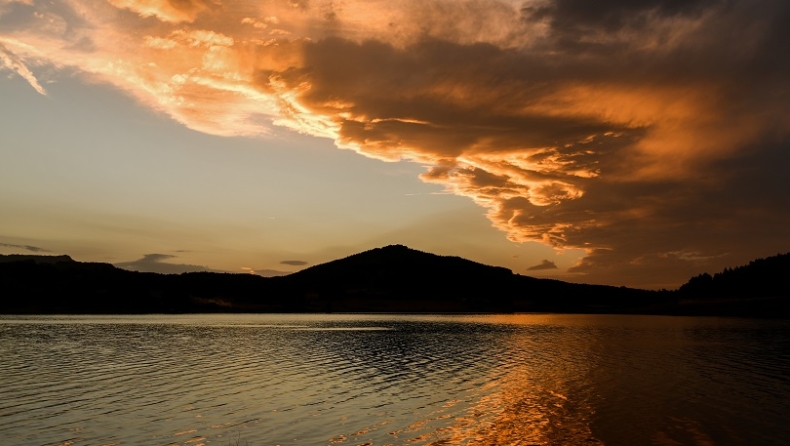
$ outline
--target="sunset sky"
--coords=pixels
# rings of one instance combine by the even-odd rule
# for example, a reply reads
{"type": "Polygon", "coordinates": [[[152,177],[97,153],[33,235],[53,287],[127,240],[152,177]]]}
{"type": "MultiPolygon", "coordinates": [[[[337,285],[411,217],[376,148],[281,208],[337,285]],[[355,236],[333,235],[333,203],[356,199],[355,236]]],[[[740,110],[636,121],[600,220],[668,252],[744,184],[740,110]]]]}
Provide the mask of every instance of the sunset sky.
{"type": "Polygon", "coordinates": [[[693,276],[790,250],[790,2],[783,0],[396,0],[0,0],[0,254],[69,254],[77,260],[107,262],[131,269],[171,272],[210,270],[276,275],[392,243],[510,268],[517,273],[580,282],[672,289],[693,276]]]}

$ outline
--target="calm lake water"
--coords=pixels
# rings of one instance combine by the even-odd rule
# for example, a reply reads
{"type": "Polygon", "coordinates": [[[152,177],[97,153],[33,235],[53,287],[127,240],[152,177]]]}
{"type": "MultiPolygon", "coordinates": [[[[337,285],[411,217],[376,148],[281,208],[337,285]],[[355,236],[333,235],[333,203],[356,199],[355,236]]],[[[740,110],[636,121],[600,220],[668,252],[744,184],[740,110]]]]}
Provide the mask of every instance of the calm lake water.
{"type": "Polygon", "coordinates": [[[419,316],[373,315],[190,315],[170,316],[0,317],[0,443],[12,445],[236,445],[444,445],[790,445],[790,322],[690,317],[552,315],[419,316]]]}

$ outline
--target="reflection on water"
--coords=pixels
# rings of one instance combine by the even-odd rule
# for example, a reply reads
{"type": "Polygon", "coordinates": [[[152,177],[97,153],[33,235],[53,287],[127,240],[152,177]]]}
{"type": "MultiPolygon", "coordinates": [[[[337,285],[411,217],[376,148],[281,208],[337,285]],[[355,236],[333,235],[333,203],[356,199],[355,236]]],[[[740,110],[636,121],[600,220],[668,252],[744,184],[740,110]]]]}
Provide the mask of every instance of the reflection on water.
{"type": "Polygon", "coordinates": [[[196,315],[192,316],[0,317],[0,436],[5,444],[34,445],[88,444],[233,445],[237,438],[252,445],[695,445],[790,445],[790,323],[778,321],[630,316],[513,315],[468,316],[312,315],[196,315]]]}

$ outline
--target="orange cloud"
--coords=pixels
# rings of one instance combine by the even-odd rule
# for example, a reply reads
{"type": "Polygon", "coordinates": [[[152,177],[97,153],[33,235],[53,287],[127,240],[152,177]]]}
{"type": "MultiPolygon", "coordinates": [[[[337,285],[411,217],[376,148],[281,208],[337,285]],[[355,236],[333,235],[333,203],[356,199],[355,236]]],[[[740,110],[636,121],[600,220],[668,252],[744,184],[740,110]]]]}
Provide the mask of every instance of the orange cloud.
{"type": "Polygon", "coordinates": [[[181,22],[192,22],[201,12],[218,6],[208,0],[106,0],[117,8],[128,9],[138,14],[143,17],[149,17],[153,16],[163,21],[176,23],[181,22]]]}
{"type": "MultiPolygon", "coordinates": [[[[786,58],[778,57],[790,42],[783,20],[790,14],[782,2],[761,0],[762,10],[740,0],[725,8],[716,2],[616,1],[594,8],[576,0],[517,2],[498,0],[373,2],[289,1],[235,2],[94,0],[81,2],[64,1],[58,9],[45,2],[0,10],[0,21],[28,14],[23,26],[5,26],[0,34],[2,64],[43,92],[27,64],[75,68],[92,80],[114,84],[145,104],[198,131],[225,136],[267,134],[274,125],[333,140],[338,147],[386,161],[408,160],[428,166],[422,178],[485,207],[490,221],[514,242],[539,241],[559,249],[582,248],[590,254],[573,270],[580,273],[632,267],[636,258],[681,264],[689,258],[661,253],[696,252],[699,258],[719,258],[721,247],[750,234],[748,216],[788,210],[774,185],[754,173],[785,158],[790,120],[786,58]],[[748,204],[755,208],[739,217],[730,208],[748,204]],[[700,236],[703,227],[722,228],[700,236]]],[[[790,242],[788,233],[764,218],[764,230],[783,242],[790,242]]]]}

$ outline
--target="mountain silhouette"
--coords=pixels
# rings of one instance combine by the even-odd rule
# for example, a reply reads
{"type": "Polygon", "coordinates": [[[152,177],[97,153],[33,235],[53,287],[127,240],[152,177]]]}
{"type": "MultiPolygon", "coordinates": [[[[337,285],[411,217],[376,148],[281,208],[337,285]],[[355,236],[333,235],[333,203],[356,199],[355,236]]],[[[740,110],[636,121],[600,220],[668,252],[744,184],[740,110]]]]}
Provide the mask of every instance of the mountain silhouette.
{"type": "Polygon", "coordinates": [[[518,275],[505,268],[486,265],[458,257],[441,256],[416,250],[400,245],[390,245],[311,267],[286,276],[266,278],[254,275],[206,272],[175,274],[144,273],[124,270],[109,264],[77,262],[66,256],[0,256],[0,314],[101,313],[268,312],[522,312],[692,314],[788,317],[790,313],[784,304],[790,300],[790,290],[785,279],[790,268],[790,254],[755,261],[746,266],[711,275],[697,276],[675,291],[650,291],[621,287],[580,284],[518,275]]]}
{"type": "Polygon", "coordinates": [[[401,245],[392,245],[367,251],[334,261],[310,267],[290,275],[272,279],[273,284],[282,292],[296,293],[311,310],[361,309],[366,306],[373,311],[456,311],[480,309],[495,306],[508,311],[504,296],[491,292],[493,286],[495,291],[504,283],[510,283],[514,275],[509,269],[485,265],[462,258],[441,256],[411,249],[401,245]]]}

